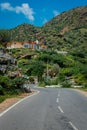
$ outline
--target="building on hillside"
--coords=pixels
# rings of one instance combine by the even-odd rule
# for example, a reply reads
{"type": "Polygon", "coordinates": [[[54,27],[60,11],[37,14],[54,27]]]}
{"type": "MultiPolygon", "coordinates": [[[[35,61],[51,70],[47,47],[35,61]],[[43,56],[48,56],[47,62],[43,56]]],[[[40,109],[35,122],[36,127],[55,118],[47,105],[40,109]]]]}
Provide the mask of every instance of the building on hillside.
{"type": "Polygon", "coordinates": [[[8,49],[19,48],[23,48],[22,42],[9,42],[8,44],[7,42],[7,47],[8,49]]]}
{"type": "Polygon", "coordinates": [[[47,49],[47,48],[46,44],[42,43],[37,40],[34,42],[11,42],[7,44],[7,48],[9,49],[18,48],[28,48],[32,50],[36,50],[47,49]]]}

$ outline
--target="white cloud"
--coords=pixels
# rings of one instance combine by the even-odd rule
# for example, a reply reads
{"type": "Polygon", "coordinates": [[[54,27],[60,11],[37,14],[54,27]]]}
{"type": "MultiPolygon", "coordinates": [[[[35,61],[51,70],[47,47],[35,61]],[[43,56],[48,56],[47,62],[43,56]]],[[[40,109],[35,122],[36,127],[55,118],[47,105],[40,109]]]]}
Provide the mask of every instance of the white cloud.
{"type": "Polygon", "coordinates": [[[20,6],[12,7],[10,3],[1,3],[0,5],[2,10],[6,10],[15,12],[16,13],[21,13],[25,15],[26,17],[27,18],[32,21],[34,21],[34,16],[33,16],[35,13],[31,7],[30,7],[28,3],[24,3],[20,6]]]}
{"type": "Polygon", "coordinates": [[[60,14],[57,10],[54,10],[53,12],[54,16],[56,16],[60,14]]]}
{"type": "Polygon", "coordinates": [[[48,20],[46,18],[44,18],[43,23],[44,25],[48,20]]]}
{"type": "Polygon", "coordinates": [[[10,3],[1,3],[0,5],[2,10],[6,10],[13,11],[14,9],[15,8],[11,7],[10,3]]]}

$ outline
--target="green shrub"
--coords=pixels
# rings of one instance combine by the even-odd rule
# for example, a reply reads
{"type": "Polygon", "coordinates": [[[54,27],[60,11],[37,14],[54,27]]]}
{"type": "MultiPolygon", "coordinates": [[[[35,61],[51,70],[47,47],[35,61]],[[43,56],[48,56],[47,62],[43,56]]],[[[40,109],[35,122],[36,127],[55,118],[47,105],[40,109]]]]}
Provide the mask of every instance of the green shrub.
{"type": "Polygon", "coordinates": [[[17,77],[12,81],[13,83],[13,89],[21,89],[21,86],[24,84],[25,80],[25,79],[21,77],[17,77]]]}
{"type": "Polygon", "coordinates": [[[71,88],[71,83],[68,82],[70,81],[65,81],[61,84],[63,88],[71,88]]]}
{"type": "Polygon", "coordinates": [[[30,83],[34,83],[34,76],[29,76],[29,79],[30,83]]]}
{"type": "Polygon", "coordinates": [[[87,88],[87,82],[84,87],[87,88]]]}
{"type": "Polygon", "coordinates": [[[65,80],[65,75],[64,74],[60,72],[58,78],[59,78],[59,82],[64,82],[65,80]]]}
{"type": "Polygon", "coordinates": [[[12,89],[10,92],[9,90],[7,94],[11,96],[11,95],[15,95],[14,96],[19,94],[20,92],[20,90],[18,89],[12,89]]]}
{"type": "Polygon", "coordinates": [[[77,73],[79,74],[75,76],[75,81],[77,85],[82,85],[85,81],[85,79],[83,75],[79,73],[77,73]]]}
{"type": "Polygon", "coordinates": [[[3,87],[0,85],[0,95],[4,95],[3,87]]]}
{"type": "Polygon", "coordinates": [[[43,81],[41,82],[39,82],[39,86],[41,87],[45,87],[46,85],[47,84],[43,81]]]}
{"type": "Polygon", "coordinates": [[[51,81],[51,85],[58,85],[58,77],[56,77],[52,80],[51,81]]]}
{"type": "Polygon", "coordinates": [[[47,85],[51,85],[51,80],[49,78],[45,80],[45,84],[47,85]]]}
{"type": "Polygon", "coordinates": [[[37,76],[38,77],[38,81],[42,81],[42,76],[44,72],[45,66],[43,61],[37,61],[39,60],[35,61],[34,61],[30,63],[29,70],[27,71],[27,75],[32,76],[37,76]]]}
{"type": "Polygon", "coordinates": [[[10,89],[11,85],[11,83],[10,79],[6,76],[0,76],[0,81],[1,87],[2,85],[5,90],[6,90],[10,89]]]}
{"type": "Polygon", "coordinates": [[[5,96],[0,96],[0,103],[4,101],[6,98],[5,96]]]}
{"type": "Polygon", "coordinates": [[[73,73],[71,68],[63,68],[62,70],[61,68],[61,73],[68,77],[72,76],[73,73]]]}

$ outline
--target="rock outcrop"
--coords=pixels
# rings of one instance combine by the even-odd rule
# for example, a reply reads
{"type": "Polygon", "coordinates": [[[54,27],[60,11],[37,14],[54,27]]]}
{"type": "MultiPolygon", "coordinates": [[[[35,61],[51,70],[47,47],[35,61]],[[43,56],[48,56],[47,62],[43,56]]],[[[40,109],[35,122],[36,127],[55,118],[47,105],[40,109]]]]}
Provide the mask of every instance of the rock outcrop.
{"type": "Polygon", "coordinates": [[[0,48],[0,74],[5,74],[6,72],[15,68],[17,63],[15,58],[13,58],[8,52],[7,53],[5,49],[0,48]]]}

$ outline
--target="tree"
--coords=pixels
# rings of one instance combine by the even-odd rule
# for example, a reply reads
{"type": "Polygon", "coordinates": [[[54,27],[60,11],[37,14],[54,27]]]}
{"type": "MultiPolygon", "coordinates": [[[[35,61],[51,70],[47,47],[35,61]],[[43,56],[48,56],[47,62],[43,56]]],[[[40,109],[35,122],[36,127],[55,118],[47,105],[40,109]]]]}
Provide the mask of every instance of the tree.
{"type": "Polygon", "coordinates": [[[8,32],[4,30],[0,30],[0,43],[2,43],[2,45],[6,46],[6,43],[10,41],[10,36],[8,32]]]}
{"type": "Polygon", "coordinates": [[[42,81],[42,76],[44,72],[45,66],[43,61],[33,61],[32,63],[31,61],[29,68],[27,72],[28,75],[33,76],[37,76],[38,77],[38,81],[42,81]]]}
{"type": "Polygon", "coordinates": [[[57,75],[59,72],[59,65],[58,64],[54,64],[50,70],[49,71],[49,75],[52,77],[58,76],[57,75]]]}
{"type": "Polygon", "coordinates": [[[43,62],[47,63],[47,61],[51,61],[51,57],[49,53],[47,54],[41,54],[38,59],[38,60],[45,61],[43,62]]]}

